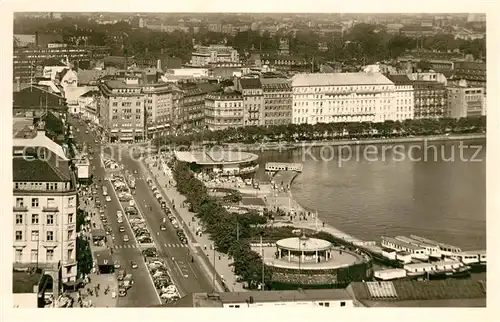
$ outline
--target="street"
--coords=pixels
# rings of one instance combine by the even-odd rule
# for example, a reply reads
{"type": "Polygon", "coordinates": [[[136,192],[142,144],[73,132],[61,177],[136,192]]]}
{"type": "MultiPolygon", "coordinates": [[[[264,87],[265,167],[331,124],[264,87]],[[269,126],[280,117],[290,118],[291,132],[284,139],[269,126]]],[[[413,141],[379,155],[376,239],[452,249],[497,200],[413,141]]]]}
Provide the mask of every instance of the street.
{"type": "MultiPolygon", "coordinates": [[[[136,286],[129,289],[127,295],[118,299],[117,307],[143,307],[160,304],[160,300],[143,259],[141,251],[133,237],[133,233],[125,220],[123,224],[118,224],[116,214],[118,210],[123,211],[118,200],[114,194],[110,182],[106,182],[112,201],[107,203],[102,195],[102,189],[99,190],[98,196],[102,204],[106,204],[107,221],[112,230],[112,234],[107,238],[114,237],[113,244],[113,260],[120,262],[121,266],[125,268],[127,272],[132,273],[135,281],[136,286]],[[131,261],[138,263],[138,268],[133,269],[129,266],[131,261]],[[128,235],[131,240],[127,242],[122,241],[123,235],[128,235]],[[124,233],[119,232],[120,225],[126,229],[124,233]]],[[[82,123],[71,122],[74,127],[79,129],[79,133],[75,133],[78,142],[85,142],[90,145],[94,145],[95,138],[91,133],[85,134],[86,128],[82,123]]],[[[90,161],[92,166],[96,167],[93,171],[94,177],[104,178],[106,175],[105,171],[101,164],[100,159],[99,149],[95,148],[94,159],[90,161]]]]}
{"type": "Polygon", "coordinates": [[[137,169],[136,182],[136,193],[134,197],[137,207],[145,219],[155,241],[158,250],[167,260],[168,264],[172,270],[172,277],[176,284],[180,293],[184,294],[198,292],[209,292],[213,291],[213,286],[212,279],[207,277],[205,272],[200,266],[196,259],[192,262],[194,255],[189,248],[181,244],[172,225],[166,220],[167,231],[161,231],[159,227],[163,223],[162,219],[166,217],[163,210],[153,194],[146,181],[149,175],[146,169],[140,165],[140,161],[134,156],[132,151],[126,146],[114,146],[110,148],[106,148],[106,152],[113,150],[112,154],[116,157],[117,162],[124,165],[125,169],[131,172],[137,169]]]}

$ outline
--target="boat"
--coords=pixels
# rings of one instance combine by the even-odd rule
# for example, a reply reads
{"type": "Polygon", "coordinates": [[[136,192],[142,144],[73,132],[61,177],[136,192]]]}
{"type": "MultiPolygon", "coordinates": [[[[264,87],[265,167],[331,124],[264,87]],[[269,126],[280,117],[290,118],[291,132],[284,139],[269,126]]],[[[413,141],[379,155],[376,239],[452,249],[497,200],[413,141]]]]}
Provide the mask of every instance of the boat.
{"type": "Polygon", "coordinates": [[[457,253],[461,253],[462,252],[461,248],[452,245],[429,239],[415,235],[410,235],[410,238],[419,242],[437,246],[443,256],[448,257],[453,255],[457,253]]]}
{"type": "Polygon", "coordinates": [[[423,247],[411,244],[395,239],[396,238],[381,236],[381,246],[387,248],[392,249],[398,251],[402,251],[410,253],[412,258],[427,261],[429,257],[426,251],[423,247]]]}
{"type": "Polygon", "coordinates": [[[403,242],[417,246],[424,248],[427,254],[430,258],[431,259],[437,260],[442,258],[442,254],[438,246],[420,241],[410,238],[403,236],[396,236],[395,239],[403,242]]]}

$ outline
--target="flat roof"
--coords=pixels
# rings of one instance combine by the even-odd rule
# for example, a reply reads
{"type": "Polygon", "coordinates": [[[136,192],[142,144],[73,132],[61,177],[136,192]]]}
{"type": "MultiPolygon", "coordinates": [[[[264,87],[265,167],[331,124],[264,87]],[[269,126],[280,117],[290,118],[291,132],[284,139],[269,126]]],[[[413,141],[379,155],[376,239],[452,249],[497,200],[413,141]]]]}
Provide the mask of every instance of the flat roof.
{"type": "Polygon", "coordinates": [[[292,79],[292,86],[295,87],[324,86],[347,85],[393,85],[393,82],[381,73],[373,73],[358,72],[354,73],[319,73],[297,74],[292,79]]]}
{"type": "Polygon", "coordinates": [[[431,244],[431,245],[435,245],[439,247],[454,249],[459,249],[461,248],[452,245],[429,239],[415,235],[410,235],[411,238],[416,240],[431,244]]]}
{"type": "Polygon", "coordinates": [[[258,155],[253,153],[238,151],[232,151],[228,150],[224,151],[218,150],[212,151],[175,151],[175,156],[179,161],[191,163],[195,163],[201,165],[212,165],[231,164],[235,164],[254,161],[258,159],[258,155]]]}
{"type": "Polygon", "coordinates": [[[237,292],[227,292],[219,294],[222,303],[226,304],[233,303],[240,303],[250,301],[251,296],[254,302],[267,302],[290,301],[303,301],[326,300],[324,301],[333,300],[352,300],[352,298],[345,289],[312,289],[308,290],[294,290],[272,291],[259,291],[237,292]]]}
{"type": "Polygon", "coordinates": [[[420,246],[418,246],[401,241],[391,237],[386,237],[382,236],[382,240],[392,243],[399,246],[404,247],[408,249],[417,250],[421,250],[424,249],[420,246]]]}
{"type": "Polygon", "coordinates": [[[276,244],[277,247],[289,250],[306,251],[311,251],[331,249],[334,245],[330,242],[325,240],[315,238],[303,237],[291,237],[293,238],[288,238],[277,241],[276,244]]]}

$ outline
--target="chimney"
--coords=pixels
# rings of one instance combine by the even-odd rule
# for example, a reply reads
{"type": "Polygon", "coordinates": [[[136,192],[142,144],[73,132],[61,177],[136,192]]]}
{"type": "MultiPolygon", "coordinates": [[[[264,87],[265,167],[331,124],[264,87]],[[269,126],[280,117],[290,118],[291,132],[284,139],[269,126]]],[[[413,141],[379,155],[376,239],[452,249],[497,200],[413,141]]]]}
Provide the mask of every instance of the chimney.
{"type": "Polygon", "coordinates": [[[160,70],[161,70],[161,61],[159,58],[157,61],[157,69],[160,70]]]}

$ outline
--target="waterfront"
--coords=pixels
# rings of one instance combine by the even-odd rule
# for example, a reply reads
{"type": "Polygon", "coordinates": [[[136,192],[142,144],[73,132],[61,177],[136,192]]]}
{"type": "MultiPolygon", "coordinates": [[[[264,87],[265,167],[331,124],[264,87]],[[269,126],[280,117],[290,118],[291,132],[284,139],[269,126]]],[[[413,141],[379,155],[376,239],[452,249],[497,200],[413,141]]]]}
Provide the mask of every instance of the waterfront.
{"type": "Polygon", "coordinates": [[[435,149],[427,147],[424,143],[401,144],[397,147],[406,153],[403,158],[393,149],[383,149],[381,144],[373,146],[369,159],[362,151],[351,151],[351,158],[347,157],[347,150],[331,150],[318,148],[281,151],[266,151],[261,153],[261,166],[258,177],[264,179],[264,162],[303,162],[304,171],[295,179],[292,189],[294,197],[304,208],[318,212],[321,220],[345,232],[361,239],[378,241],[381,235],[404,235],[415,234],[442,241],[467,249],[486,249],[486,169],[485,165],[486,147],[485,140],[473,140],[462,143],[468,147],[460,149],[460,142],[433,143],[435,149]],[[456,161],[447,161],[454,152],[456,161]],[[343,157],[339,157],[339,153],[331,152],[342,152],[343,157]]]}

